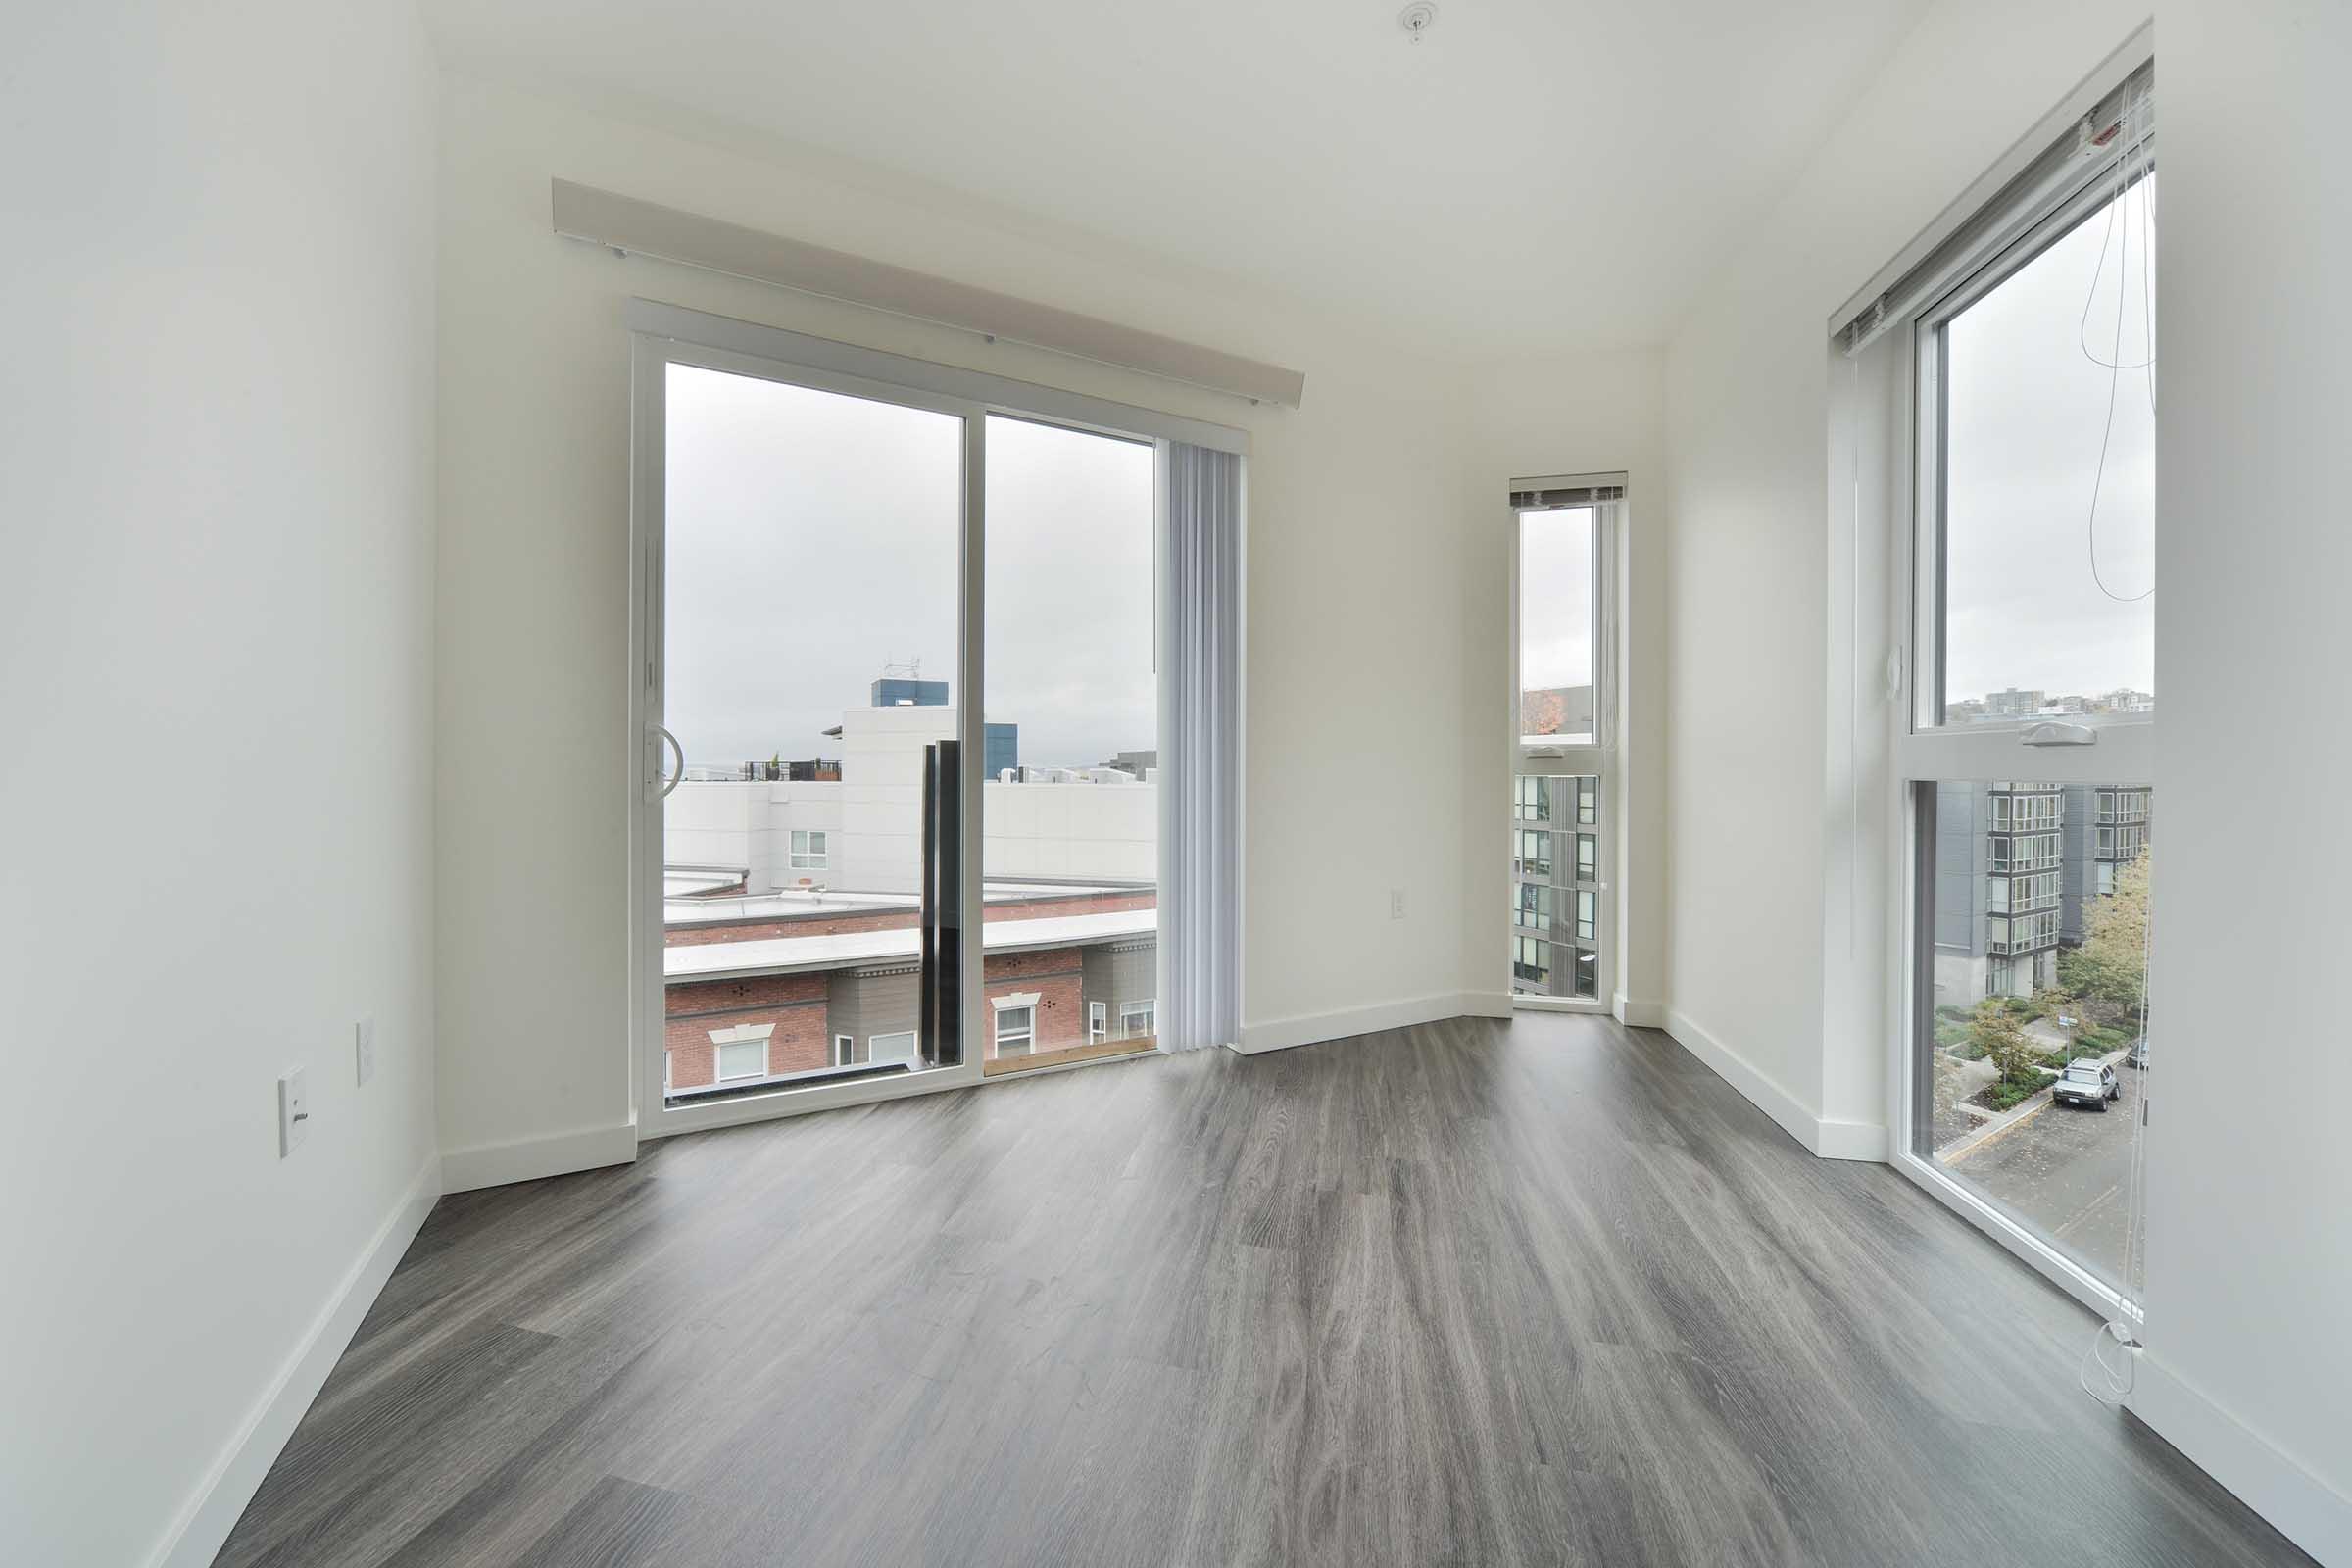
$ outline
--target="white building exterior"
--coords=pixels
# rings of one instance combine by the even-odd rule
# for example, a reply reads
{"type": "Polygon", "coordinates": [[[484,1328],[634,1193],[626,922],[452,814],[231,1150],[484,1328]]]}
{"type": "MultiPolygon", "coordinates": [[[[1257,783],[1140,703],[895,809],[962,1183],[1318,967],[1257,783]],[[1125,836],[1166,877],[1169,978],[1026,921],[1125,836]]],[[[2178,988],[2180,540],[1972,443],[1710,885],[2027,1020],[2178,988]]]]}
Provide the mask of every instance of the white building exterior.
{"type": "MultiPolygon", "coordinates": [[[[926,744],[956,735],[956,708],[903,706],[850,710],[843,715],[840,781],[682,781],[666,799],[664,858],[675,883],[685,873],[743,871],[749,893],[820,885],[843,892],[912,894],[920,889],[921,764],[926,744]]],[[[1052,782],[983,784],[984,863],[989,877],[1057,881],[1152,882],[1157,878],[1157,784],[1104,767],[1064,773],[1052,782]]]]}

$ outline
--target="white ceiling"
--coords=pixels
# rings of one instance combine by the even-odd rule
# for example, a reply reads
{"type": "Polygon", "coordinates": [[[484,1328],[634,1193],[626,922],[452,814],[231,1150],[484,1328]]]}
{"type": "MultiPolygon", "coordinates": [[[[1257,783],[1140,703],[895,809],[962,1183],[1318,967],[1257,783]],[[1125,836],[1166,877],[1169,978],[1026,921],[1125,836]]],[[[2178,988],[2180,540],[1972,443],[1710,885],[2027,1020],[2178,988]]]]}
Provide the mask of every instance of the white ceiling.
{"type": "Polygon", "coordinates": [[[1397,0],[424,0],[443,54],[460,66],[680,119],[682,128],[720,122],[1103,236],[1286,296],[1390,321],[1402,334],[1465,359],[1513,357],[1585,345],[1659,342],[1742,230],[1790,180],[1922,11],[1927,0],[1439,0],[1438,25],[1417,45],[1397,27],[1397,0]]]}

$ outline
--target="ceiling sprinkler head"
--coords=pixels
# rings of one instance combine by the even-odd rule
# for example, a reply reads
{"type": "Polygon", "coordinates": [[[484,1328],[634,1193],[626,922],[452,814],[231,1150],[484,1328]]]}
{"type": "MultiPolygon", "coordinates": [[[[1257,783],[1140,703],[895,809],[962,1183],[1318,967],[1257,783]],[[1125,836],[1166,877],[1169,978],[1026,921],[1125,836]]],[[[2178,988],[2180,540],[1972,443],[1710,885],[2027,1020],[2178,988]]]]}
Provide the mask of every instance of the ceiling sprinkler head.
{"type": "Polygon", "coordinates": [[[1417,44],[1428,30],[1433,27],[1437,19],[1437,6],[1428,0],[1415,0],[1398,14],[1398,24],[1412,42],[1417,44]]]}

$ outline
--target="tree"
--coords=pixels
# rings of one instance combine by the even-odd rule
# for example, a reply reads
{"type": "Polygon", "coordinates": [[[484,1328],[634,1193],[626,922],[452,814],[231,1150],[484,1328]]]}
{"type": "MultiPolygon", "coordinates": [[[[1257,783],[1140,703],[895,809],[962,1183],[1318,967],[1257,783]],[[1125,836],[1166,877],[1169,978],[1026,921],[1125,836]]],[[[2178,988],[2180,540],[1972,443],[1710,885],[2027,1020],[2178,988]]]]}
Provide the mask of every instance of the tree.
{"type": "Polygon", "coordinates": [[[1969,1028],[1969,1039],[1992,1063],[2001,1080],[2030,1077],[2039,1064],[2041,1050],[2027,1032],[2021,1020],[2004,1005],[2002,999],[1987,999],[1977,1004],[1969,1028]]]}
{"type": "Polygon", "coordinates": [[[2144,1002],[2152,854],[2118,866],[2114,894],[2095,899],[2086,913],[2084,941],[2058,958],[2059,987],[2075,1015],[2105,1023],[2129,1020],[2136,1025],[2144,1002]]]}

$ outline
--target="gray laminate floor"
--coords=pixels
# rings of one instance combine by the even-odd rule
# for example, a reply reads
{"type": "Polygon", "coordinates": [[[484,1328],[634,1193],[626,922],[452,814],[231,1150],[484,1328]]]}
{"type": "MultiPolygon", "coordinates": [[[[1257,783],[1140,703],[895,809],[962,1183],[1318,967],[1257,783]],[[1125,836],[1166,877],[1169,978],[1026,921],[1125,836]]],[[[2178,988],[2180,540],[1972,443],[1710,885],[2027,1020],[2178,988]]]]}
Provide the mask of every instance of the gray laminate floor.
{"type": "Polygon", "coordinates": [[[1886,1168],[1816,1160],[1663,1035],[1549,1015],[1434,1025],[1249,1059],[1221,1052],[1118,1065],[659,1143],[635,1166],[444,1199],[220,1554],[220,1564],[343,1565],[1303,1564],[2275,1564],[2307,1559],[2160,1441],[2076,1387],[2090,1317],[1886,1168]]]}

